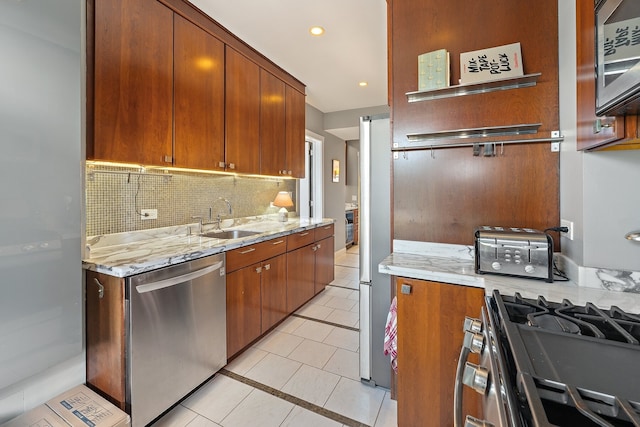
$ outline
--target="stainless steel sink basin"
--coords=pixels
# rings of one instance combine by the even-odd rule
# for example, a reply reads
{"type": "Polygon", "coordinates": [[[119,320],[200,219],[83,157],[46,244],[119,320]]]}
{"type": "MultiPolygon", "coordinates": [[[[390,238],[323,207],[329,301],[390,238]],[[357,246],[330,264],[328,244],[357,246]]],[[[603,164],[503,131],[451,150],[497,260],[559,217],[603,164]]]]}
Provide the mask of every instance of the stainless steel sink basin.
{"type": "Polygon", "coordinates": [[[253,231],[245,230],[216,230],[218,231],[213,231],[203,234],[204,237],[216,238],[221,239],[234,239],[251,236],[261,233],[253,231]]]}

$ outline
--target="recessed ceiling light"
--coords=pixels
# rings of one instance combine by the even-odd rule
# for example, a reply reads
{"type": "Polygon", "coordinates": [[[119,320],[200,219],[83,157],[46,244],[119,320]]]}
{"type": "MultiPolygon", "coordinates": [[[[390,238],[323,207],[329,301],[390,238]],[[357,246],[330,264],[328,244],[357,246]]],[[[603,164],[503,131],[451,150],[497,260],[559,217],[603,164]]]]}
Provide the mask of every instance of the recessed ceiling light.
{"type": "Polygon", "coordinates": [[[323,34],[324,34],[324,28],[320,26],[314,26],[309,29],[309,31],[310,33],[315,36],[319,36],[323,34]]]}
{"type": "Polygon", "coordinates": [[[368,82],[364,81],[360,81],[362,82],[359,82],[359,86],[362,87],[368,86],[368,82]]]}

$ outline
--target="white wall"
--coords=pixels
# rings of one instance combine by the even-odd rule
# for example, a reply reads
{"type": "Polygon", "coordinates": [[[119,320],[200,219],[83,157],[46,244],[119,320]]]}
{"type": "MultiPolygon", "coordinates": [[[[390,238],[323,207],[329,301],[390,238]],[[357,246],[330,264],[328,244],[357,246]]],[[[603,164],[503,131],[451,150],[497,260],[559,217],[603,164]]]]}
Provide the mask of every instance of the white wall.
{"type": "Polygon", "coordinates": [[[574,222],[574,241],[562,238],[562,252],[580,266],[640,271],[640,244],[628,241],[623,237],[628,231],[640,229],[640,192],[637,188],[640,181],[640,150],[583,153],[576,151],[576,80],[575,33],[576,11],[575,2],[559,0],[560,107],[560,121],[565,140],[562,144],[560,174],[561,218],[574,222]]]}
{"type": "Polygon", "coordinates": [[[345,165],[345,142],[339,139],[335,136],[324,131],[324,114],[315,108],[307,104],[306,107],[306,129],[324,137],[324,142],[323,146],[324,168],[323,174],[324,180],[324,194],[323,198],[324,210],[323,214],[325,218],[333,218],[335,221],[335,237],[334,250],[337,251],[345,247],[345,239],[341,237],[345,235],[344,212],[344,193],[345,183],[344,168],[341,168],[341,175],[339,183],[332,183],[331,162],[332,159],[340,159],[341,165],[345,165]]]}

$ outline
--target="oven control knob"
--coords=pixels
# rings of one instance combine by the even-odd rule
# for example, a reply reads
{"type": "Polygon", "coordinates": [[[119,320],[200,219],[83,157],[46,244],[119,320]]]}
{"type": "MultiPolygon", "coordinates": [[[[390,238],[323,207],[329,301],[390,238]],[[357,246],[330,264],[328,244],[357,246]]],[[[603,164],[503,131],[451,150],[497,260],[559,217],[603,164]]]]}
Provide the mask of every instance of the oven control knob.
{"type": "Polygon", "coordinates": [[[502,266],[501,265],[498,261],[494,261],[491,265],[494,270],[500,270],[502,266]]]}
{"type": "Polygon", "coordinates": [[[476,333],[482,331],[482,322],[478,319],[469,317],[465,317],[463,328],[463,331],[476,333]]]}
{"type": "Polygon", "coordinates": [[[476,365],[466,361],[466,363],[463,374],[462,383],[472,388],[480,394],[484,394],[487,388],[488,384],[488,378],[489,374],[488,370],[482,367],[476,365]]]}
{"type": "Polygon", "coordinates": [[[535,267],[533,265],[529,264],[525,266],[524,269],[526,273],[531,274],[535,272],[535,267]]]}
{"type": "Polygon", "coordinates": [[[495,426],[491,423],[487,421],[481,420],[468,415],[466,418],[465,422],[464,427],[493,427],[495,426]]]}
{"type": "Polygon", "coordinates": [[[468,348],[472,353],[479,354],[482,350],[484,346],[484,336],[480,333],[474,333],[470,331],[466,331],[463,342],[464,347],[468,348]]]}

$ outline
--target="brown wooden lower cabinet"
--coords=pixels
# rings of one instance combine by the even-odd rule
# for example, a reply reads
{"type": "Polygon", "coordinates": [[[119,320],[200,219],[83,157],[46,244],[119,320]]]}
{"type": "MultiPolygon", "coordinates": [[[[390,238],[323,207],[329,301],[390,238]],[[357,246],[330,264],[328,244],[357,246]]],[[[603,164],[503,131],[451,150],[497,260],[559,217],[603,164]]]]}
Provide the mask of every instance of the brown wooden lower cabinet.
{"type": "MultiPolygon", "coordinates": [[[[427,426],[439,427],[453,425],[453,397],[456,368],[463,340],[463,323],[465,316],[479,318],[484,299],[484,289],[471,287],[397,277],[395,282],[397,299],[397,337],[398,343],[397,404],[397,419],[399,427],[427,426]],[[410,285],[410,294],[400,292],[402,285],[410,285]]],[[[481,396],[469,388],[464,386],[463,401],[463,414],[482,417],[481,396]]],[[[470,357],[471,363],[478,363],[477,359],[470,357]]]]}
{"type": "Polygon", "coordinates": [[[86,380],[88,385],[101,391],[109,397],[112,402],[124,410],[125,406],[125,375],[126,371],[125,358],[125,302],[124,279],[111,276],[91,271],[86,271],[86,308],[85,315],[86,329],[86,380]]]}
{"type": "Polygon", "coordinates": [[[261,332],[265,333],[272,327],[285,318],[288,314],[286,300],[287,293],[286,284],[286,273],[287,259],[285,253],[276,257],[270,259],[262,263],[261,282],[261,317],[262,323],[261,332]]]}
{"type": "Polygon", "coordinates": [[[326,286],[333,281],[335,277],[334,266],[334,236],[332,236],[315,242],[316,249],[315,256],[315,273],[314,294],[317,294],[326,288],[326,286]]]}
{"type": "Polygon", "coordinates": [[[226,281],[226,297],[227,345],[227,358],[230,358],[261,335],[261,278],[260,274],[261,264],[257,263],[227,274],[226,281]]]}
{"type": "Polygon", "coordinates": [[[287,252],[287,312],[292,313],[309,300],[315,295],[315,249],[314,251],[315,243],[287,252]]]}

